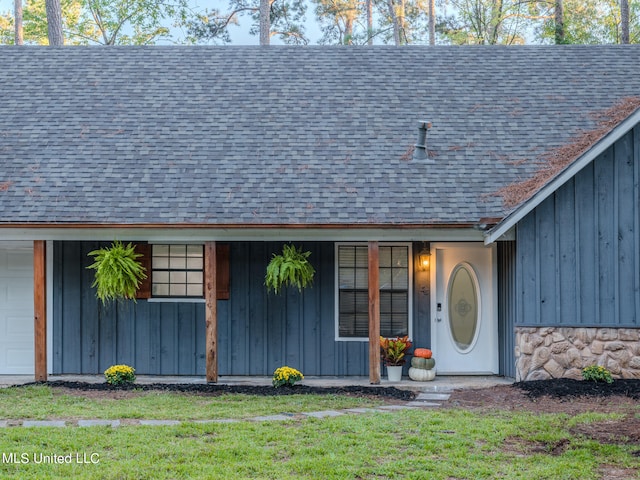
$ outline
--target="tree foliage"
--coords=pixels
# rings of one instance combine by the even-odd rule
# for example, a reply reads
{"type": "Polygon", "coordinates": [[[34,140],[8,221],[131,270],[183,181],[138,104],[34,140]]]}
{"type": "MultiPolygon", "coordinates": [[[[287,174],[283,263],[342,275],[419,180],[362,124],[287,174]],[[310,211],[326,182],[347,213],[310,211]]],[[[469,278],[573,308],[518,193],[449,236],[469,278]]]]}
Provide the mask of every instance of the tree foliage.
{"type": "MultiPolygon", "coordinates": [[[[60,0],[62,15],[62,26],[65,44],[78,45],[96,44],[109,45],[134,45],[153,44],[160,40],[167,40],[171,39],[170,24],[177,25],[186,21],[189,12],[187,0],[169,0],[165,1],[145,0],[60,0]]],[[[26,0],[23,11],[24,44],[48,44],[45,0],[26,0]]],[[[0,17],[0,42],[7,44],[14,44],[14,16],[8,12],[0,17]]]]}
{"type": "MultiPolygon", "coordinates": [[[[230,26],[239,25],[241,20],[246,20],[250,21],[249,33],[254,36],[260,36],[260,0],[230,0],[226,10],[216,8],[207,10],[188,19],[186,23],[189,41],[196,43],[230,43],[231,39],[229,31],[230,26]]],[[[305,0],[271,0],[270,7],[270,37],[276,37],[288,44],[308,44],[310,40],[305,36],[304,25],[307,4],[305,0]]]]}

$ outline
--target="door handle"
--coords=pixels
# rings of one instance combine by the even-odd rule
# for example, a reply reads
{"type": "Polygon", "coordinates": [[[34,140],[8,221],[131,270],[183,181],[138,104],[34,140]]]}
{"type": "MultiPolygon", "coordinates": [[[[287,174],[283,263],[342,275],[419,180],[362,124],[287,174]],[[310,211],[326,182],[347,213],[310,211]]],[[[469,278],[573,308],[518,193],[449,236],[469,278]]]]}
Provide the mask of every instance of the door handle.
{"type": "Polygon", "coordinates": [[[436,322],[441,322],[442,320],[442,318],[438,317],[436,318],[436,322]]]}

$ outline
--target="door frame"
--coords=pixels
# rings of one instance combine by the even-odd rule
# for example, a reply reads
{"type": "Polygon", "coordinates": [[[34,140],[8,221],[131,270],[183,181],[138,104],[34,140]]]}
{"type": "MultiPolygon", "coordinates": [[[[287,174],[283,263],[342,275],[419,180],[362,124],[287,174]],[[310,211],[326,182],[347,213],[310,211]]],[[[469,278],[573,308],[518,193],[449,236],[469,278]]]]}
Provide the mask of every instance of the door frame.
{"type": "MultiPolygon", "coordinates": [[[[489,371],[472,371],[446,372],[447,375],[493,375],[499,373],[499,350],[500,346],[498,324],[498,287],[497,248],[495,244],[487,246],[482,242],[432,242],[430,246],[430,262],[432,266],[430,274],[431,294],[430,304],[431,322],[430,330],[431,344],[431,349],[437,361],[439,355],[437,325],[438,311],[437,313],[438,293],[437,275],[440,268],[437,258],[437,251],[449,248],[480,247],[487,249],[490,253],[491,277],[488,287],[489,292],[480,297],[480,303],[489,301],[492,306],[491,332],[489,336],[489,345],[479,345],[491,358],[491,367],[489,371]]],[[[481,295],[486,286],[481,283],[482,279],[478,278],[481,295]]],[[[478,333],[474,343],[480,341],[478,333]]],[[[479,276],[478,272],[473,268],[475,275],[479,276]]],[[[468,266],[474,266],[470,262],[468,266]]],[[[447,286],[450,279],[447,279],[447,286]]],[[[468,263],[466,259],[462,261],[468,263]]]]}

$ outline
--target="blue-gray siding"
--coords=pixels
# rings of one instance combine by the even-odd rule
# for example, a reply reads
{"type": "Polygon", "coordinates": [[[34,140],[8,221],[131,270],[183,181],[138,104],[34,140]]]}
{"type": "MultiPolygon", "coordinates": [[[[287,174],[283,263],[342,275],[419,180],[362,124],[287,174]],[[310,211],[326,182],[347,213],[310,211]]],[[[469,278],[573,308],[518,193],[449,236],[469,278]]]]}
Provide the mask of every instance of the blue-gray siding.
{"type": "Polygon", "coordinates": [[[515,377],[515,341],[514,324],[516,300],[515,277],[516,247],[516,243],[512,241],[498,243],[498,326],[499,348],[499,374],[509,377],[515,377]]]}
{"type": "Polygon", "coordinates": [[[542,203],[517,225],[517,302],[515,324],[522,326],[588,326],[639,327],[640,295],[640,127],[636,127],[542,203]]]}
{"type": "MultiPolygon", "coordinates": [[[[335,341],[335,321],[334,306],[335,248],[333,242],[318,242],[303,244],[303,248],[310,250],[317,272],[314,286],[301,294],[291,290],[281,295],[267,294],[264,285],[264,270],[273,253],[281,250],[282,244],[275,242],[242,242],[230,244],[230,299],[218,301],[218,324],[219,374],[224,375],[269,375],[278,367],[286,364],[297,368],[307,375],[368,375],[368,342],[335,341]]],[[[91,261],[87,253],[103,244],[95,242],[56,242],[54,246],[54,335],[53,373],[99,373],[114,363],[125,363],[134,366],[139,374],[205,375],[205,312],[203,303],[174,303],[145,301],[101,307],[91,286],[93,273],[85,268],[91,261]]],[[[414,340],[421,345],[429,345],[429,303],[428,274],[415,278],[421,284],[414,286],[414,340]]]]}

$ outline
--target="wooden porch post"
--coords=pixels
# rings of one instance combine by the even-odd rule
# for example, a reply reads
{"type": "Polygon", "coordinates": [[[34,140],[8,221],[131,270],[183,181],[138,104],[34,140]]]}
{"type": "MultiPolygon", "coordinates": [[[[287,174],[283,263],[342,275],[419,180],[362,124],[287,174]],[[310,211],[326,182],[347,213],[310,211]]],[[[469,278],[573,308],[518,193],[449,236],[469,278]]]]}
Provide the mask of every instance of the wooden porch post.
{"type": "Polygon", "coordinates": [[[369,376],[371,384],[379,384],[381,379],[380,358],[380,345],[379,341],[380,333],[380,309],[379,286],[379,246],[377,241],[370,241],[368,244],[368,289],[369,311],[369,376]]]}
{"type": "Polygon", "coordinates": [[[205,250],[204,254],[205,262],[205,286],[206,320],[206,378],[207,382],[218,382],[218,376],[217,337],[217,272],[216,245],[215,241],[205,242],[205,250]]]}
{"type": "Polygon", "coordinates": [[[46,242],[42,240],[38,240],[34,242],[34,340],[35,360],[35,381],[47,381],[47,330],[46,307],[46,242]]]}

